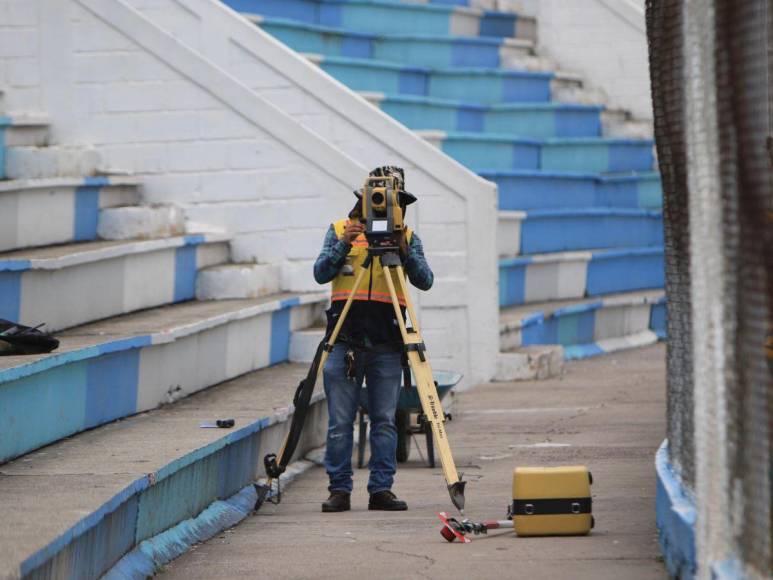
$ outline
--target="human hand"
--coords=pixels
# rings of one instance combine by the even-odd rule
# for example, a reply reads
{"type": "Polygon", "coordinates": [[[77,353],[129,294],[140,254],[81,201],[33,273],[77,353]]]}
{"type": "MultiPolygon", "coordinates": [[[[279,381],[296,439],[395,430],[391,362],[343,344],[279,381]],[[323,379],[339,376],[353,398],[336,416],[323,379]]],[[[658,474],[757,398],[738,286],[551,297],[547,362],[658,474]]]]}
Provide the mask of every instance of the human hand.
{"type": "Polygon", "coordinates": [[[397,235],[397,239],[401,253],[405,258],[408,254],[408,249],[407,238],[405,234],[405,229],[399,231],[397,235]]]}
{"type": "Polygon", "coordinates": [[[360,234],[364,232],[365,228],[361,222],[357,221],[350,221],[346,226],[343,236],[343,241],[348,244],[351,245],[355,238],[357,238],[360,234]]]}

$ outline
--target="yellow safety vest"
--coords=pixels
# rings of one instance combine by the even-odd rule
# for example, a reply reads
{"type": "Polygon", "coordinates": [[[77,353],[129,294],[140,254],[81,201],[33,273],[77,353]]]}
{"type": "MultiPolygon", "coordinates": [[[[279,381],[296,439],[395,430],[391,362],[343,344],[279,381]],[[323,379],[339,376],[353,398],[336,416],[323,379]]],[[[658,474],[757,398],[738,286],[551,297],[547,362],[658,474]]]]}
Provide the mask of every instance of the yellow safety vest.
{"type": "MultiPolygon", "coordinates": [[[[368,242],[364,234],[360,234],[352,243],[350,252],[347,256],[345,265],[339,272],[332,282],[332,301],[346,301],[353,288],[359,270],[367,255],[368,242]]],[[[369,300],[391,304],[391,299],[383,271],[379,264],[372,262],[354,299],[365,301],[369,300]]],[[[342,238],[346,227],[350,220],[346,219],[332,223],[338,238],[342,238]]],[[[405,299],[398,284],[394,284],[400,305],[405,307],[405,299]]],[[[409,244],[412,237],[412,231],[406,227],[406,239],[409,244]]]]}

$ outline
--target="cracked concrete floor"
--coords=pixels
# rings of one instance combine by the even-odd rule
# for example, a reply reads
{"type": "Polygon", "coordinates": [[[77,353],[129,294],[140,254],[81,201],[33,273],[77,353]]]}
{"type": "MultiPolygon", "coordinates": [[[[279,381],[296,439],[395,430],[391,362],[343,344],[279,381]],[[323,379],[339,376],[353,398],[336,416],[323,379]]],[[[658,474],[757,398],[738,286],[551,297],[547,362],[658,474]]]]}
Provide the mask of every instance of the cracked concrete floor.
{"type": "Polygon", "coordinates": [[[408,463],[400,465],[394,490],[410,504],[407,513],[367,512],[366,470],[356,470],[352,512],[322,515],[319,505],[326,496],[326,475],[321,467],[309,471],[286,492],[281,506],[268,505],[235,528],[222,533],[168,565],[162,573],[167,578],[267,578],[278,579],[311,578],[439,578],[448,577],[566,579],[661,579],[667,576],[659,555],[655,522],[654,453],[665,436],[665,373],[663,344],[568,364],[564,378],[545,381],[481,385],[454,398],[454,420],[447,425],[456,463],[469,482],[466,495],[468,517],[475,519],[502,518],[510,498],[513,466],[587,464],[594,474],[593,498],[596,527],[588,537],[516,538],[510,530],[474,537],[471,545],[448,544],[441,537],[435,511],[452,510],[440,469],[428,469],[414,446],[408,463]]]}

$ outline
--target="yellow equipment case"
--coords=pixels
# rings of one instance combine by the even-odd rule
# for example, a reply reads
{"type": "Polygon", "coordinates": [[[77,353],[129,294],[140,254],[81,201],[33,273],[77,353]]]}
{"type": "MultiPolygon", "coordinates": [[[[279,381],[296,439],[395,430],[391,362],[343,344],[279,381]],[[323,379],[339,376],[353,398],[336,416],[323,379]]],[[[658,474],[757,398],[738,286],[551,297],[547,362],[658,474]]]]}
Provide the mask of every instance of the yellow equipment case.
{"type": "Polygon", "coordinates": [[[568,466],[566,467],[515,467],[513,479],[513,502],[510,509],[516,533],[520,536],[563,535],[586,535],[594,525],[590,487],[592,483],[592,475],[585,466],[568,466]]]}

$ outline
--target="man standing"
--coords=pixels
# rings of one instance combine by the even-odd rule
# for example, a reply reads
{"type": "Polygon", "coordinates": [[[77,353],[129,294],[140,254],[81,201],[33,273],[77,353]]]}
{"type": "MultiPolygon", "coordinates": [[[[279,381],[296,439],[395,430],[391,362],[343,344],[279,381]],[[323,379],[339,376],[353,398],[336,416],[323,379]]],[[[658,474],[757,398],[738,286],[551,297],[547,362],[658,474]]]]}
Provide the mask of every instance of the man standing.
{"type": "MultiPolygon", "coordinates": [[[[329,416],[325,465],[329,478],[329,499],[322,504],[322,512],[337,512],[349,510],[353,474],[351,462],[354,422],[359,405],[361,385],[364,377],[367,381],[371,457],[369,463],[370,475],[367,488],[370,495],[368,509],[373,510],[401,511],[407,509],[406,503],[398,499],[391,490],[396,469],[397,434],[395,424],[395,415],[402,375],[403,357],[401,336],[383,271],[371,263],[347,316],[336,343],[327,360],[323,373],[329,416]]],[[[357,271],[367,255],[368,244],[361,221],[361,195],[355,191],[358,201],[347,218],[333,223],[327,232],[322,250],[314,266],[314,278],[320,285],[332,281],[332,303],[328,313],[328,333],[334,326],[353,287],[357,271]]],[[[428,290],[433,284],[433,274],[424,256],[421,240],[406,227],[400,238],[400,252],[405,272],[411,283],[421,290],[428,290]]],[[[399,191],[398,200],[404,215],[408,205],[416,201],[415,197],[404,190],[404,172],[400,167],[384,166],[370,172],[369,177],[395,177],[399,191]]],[[[398,288],[398,296],[405,320],[404,298],[398,288]]]]}

